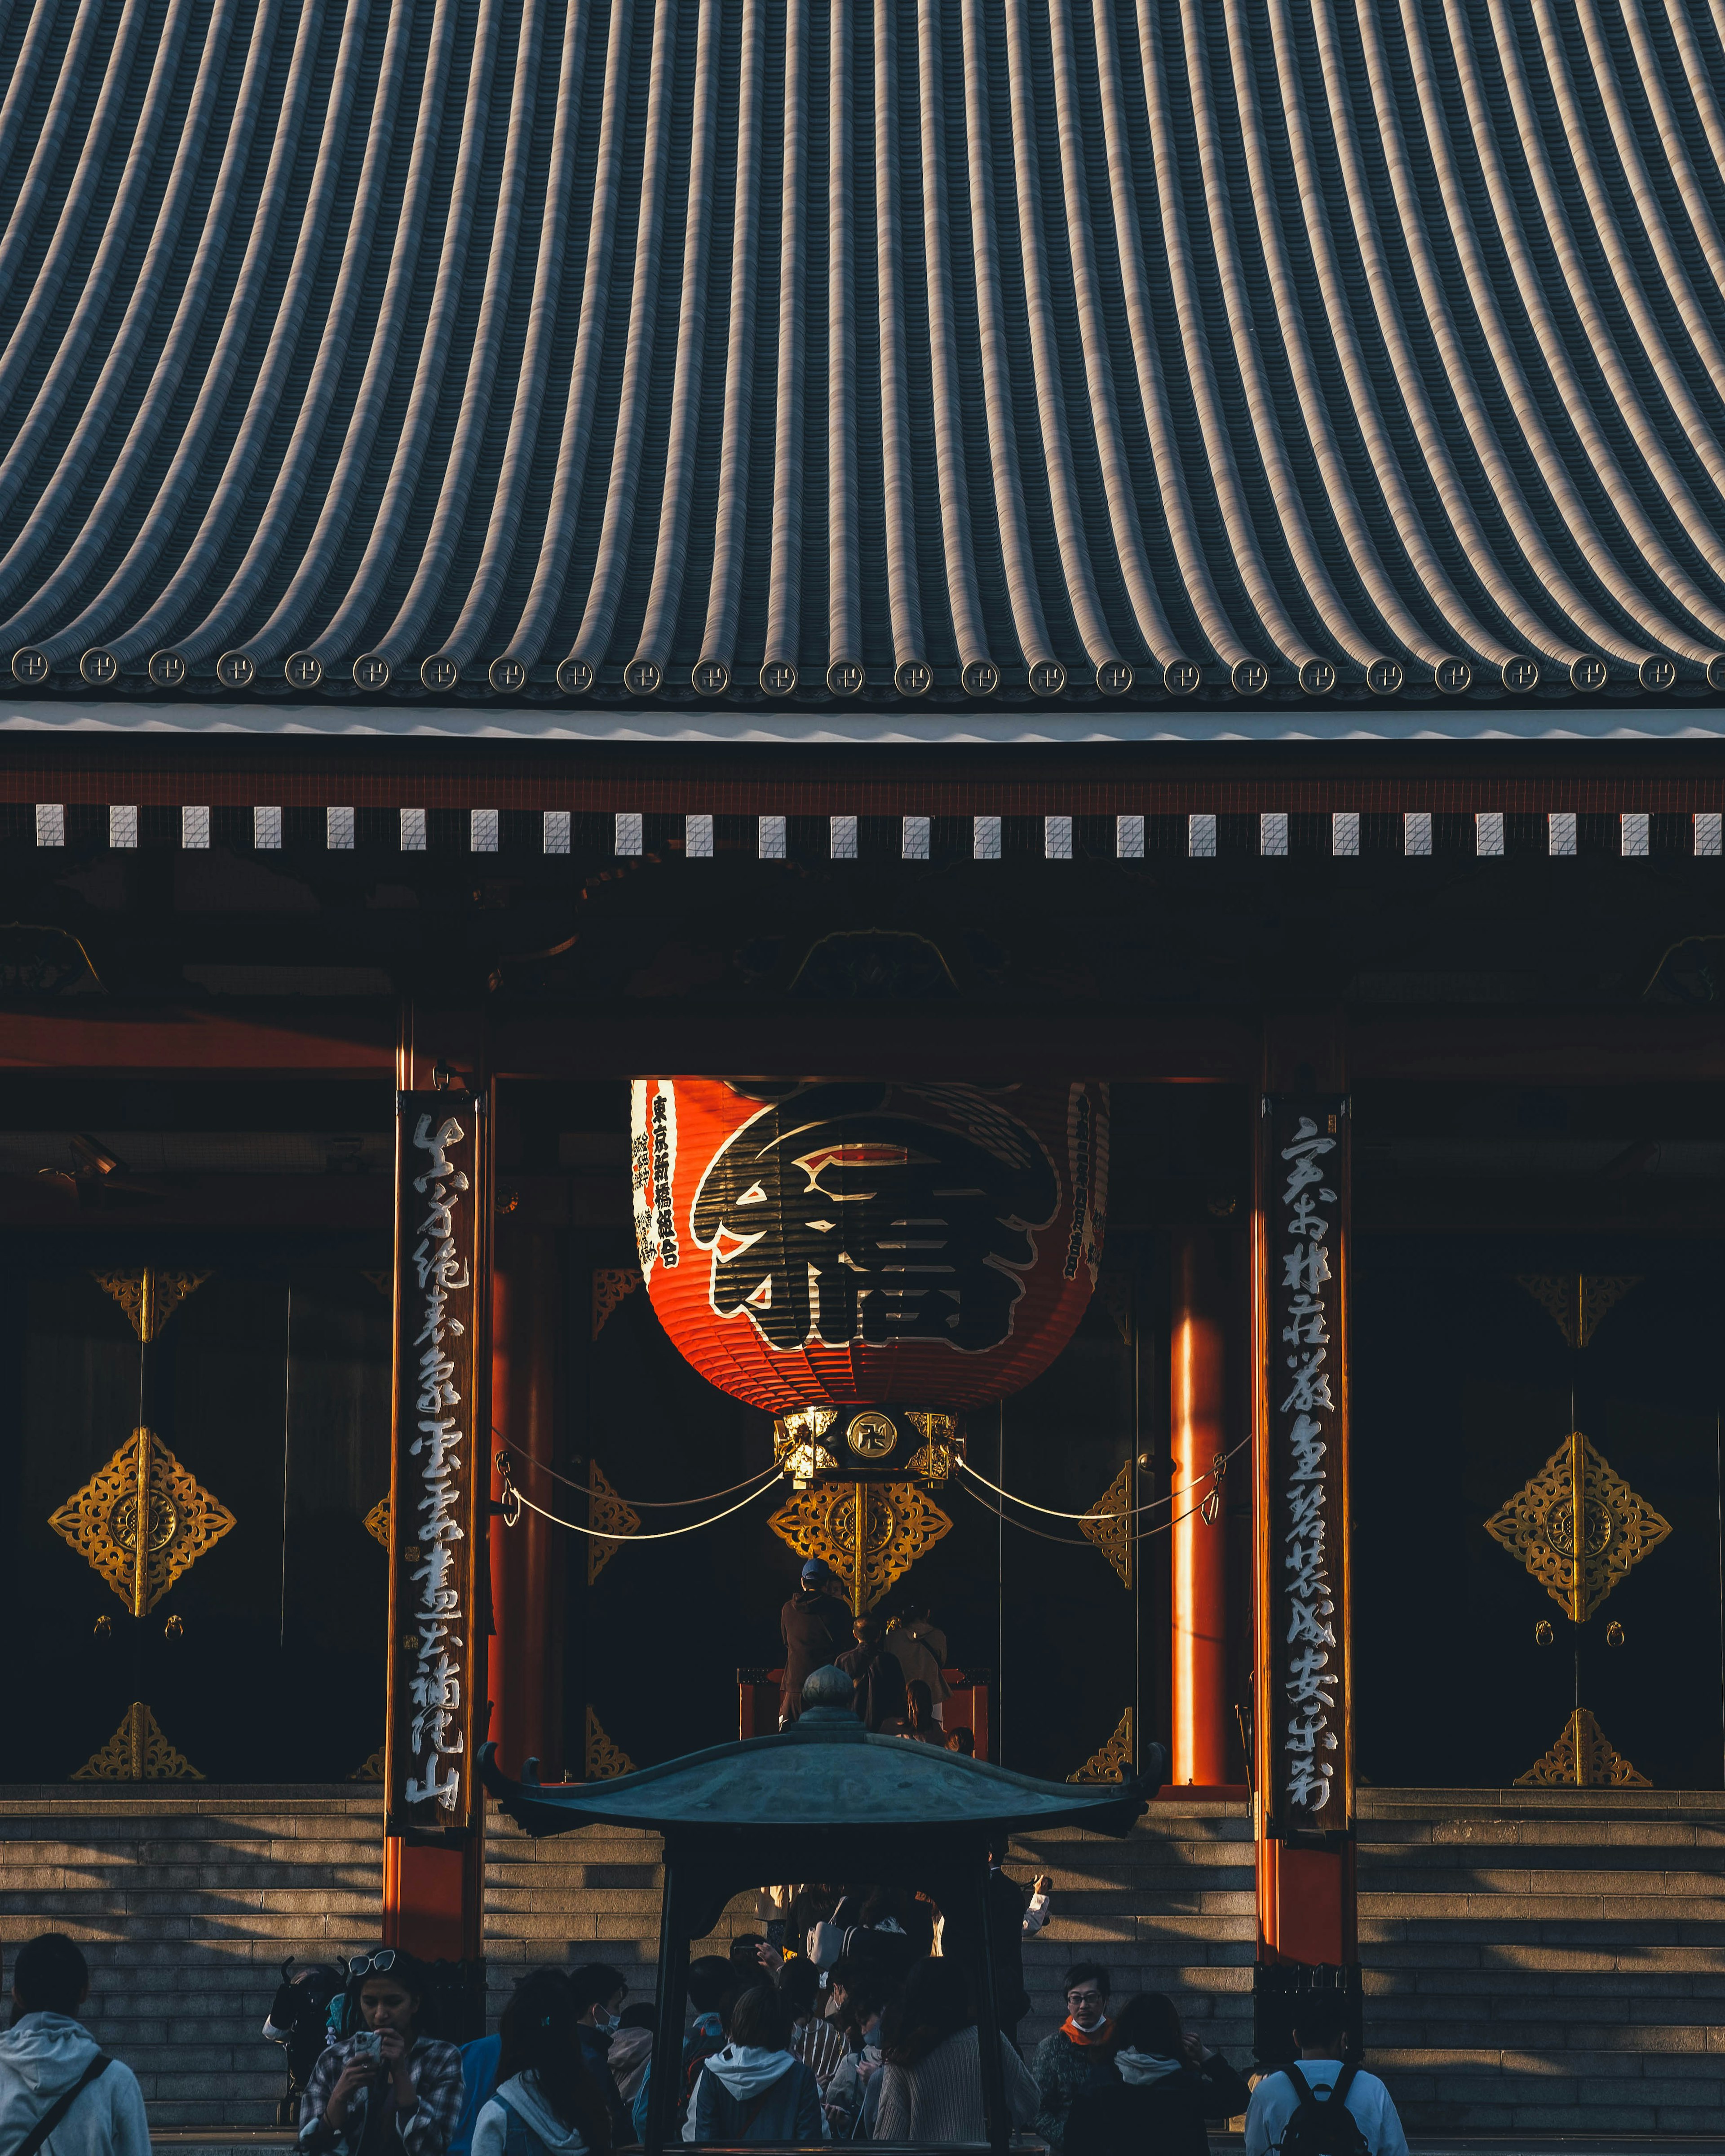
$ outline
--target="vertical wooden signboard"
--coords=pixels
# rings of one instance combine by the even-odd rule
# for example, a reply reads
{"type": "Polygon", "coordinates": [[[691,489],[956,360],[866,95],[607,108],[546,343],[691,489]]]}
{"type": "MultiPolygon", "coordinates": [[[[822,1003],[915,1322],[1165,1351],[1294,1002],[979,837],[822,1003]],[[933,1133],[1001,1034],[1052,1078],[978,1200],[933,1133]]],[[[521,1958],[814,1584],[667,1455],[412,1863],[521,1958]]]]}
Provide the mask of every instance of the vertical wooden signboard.
{"type": "Polygon", "coordinates": [[[485,1640],[476,1636],[478,1567],[485,1556],[489,1419],[484,1296],[488,1214],[485,1131],[482,1099],[446,1092],[397,1094],[397,1198],[388,1723],[386,1761],[388,1834],[419,1844],[461,1844],[480,1815],[473,1768],[485,1714],[485,1640]]]}
{"type": "Polygon", "coordinates": [[[1348,1707],[1347,1236],[1349,1212],[1349,1117],[1344,1096],[1272,1097],[1264,1101],[1267,1438],[1266,1509],[1261,1585],[1267,1618],[1263,1797],[1266,1837],[1311,1847],[1315,1838],[1345,1835],[1352,1817],[1351,1716],[1348,1707]]]}

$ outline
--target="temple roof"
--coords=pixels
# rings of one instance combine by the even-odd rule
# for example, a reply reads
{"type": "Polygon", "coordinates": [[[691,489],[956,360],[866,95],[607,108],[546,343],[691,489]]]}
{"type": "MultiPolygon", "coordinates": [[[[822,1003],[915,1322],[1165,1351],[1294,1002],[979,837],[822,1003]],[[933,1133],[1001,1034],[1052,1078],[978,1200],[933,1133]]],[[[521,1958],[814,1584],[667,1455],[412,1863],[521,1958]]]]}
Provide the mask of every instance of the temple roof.
{"type": "Polygon", "coordinates": [[[13,0],[0,51],[0,648],[26,689],[400,696],[958,701],[971,695],[1382,698],[1725,686],[1725,45],[1699,0],[13,0]]]}
{"type": "MultiPolygon", "coordinates": [[[[540,1836],[598,1822],[669,1831],[691,1829],[753,1830],[782,1836],[794,1823],[838,1833],[955,1828],[1004,1834],[1075,1823],[1117,1835],[1127,1834],[1156,1784],[1052,1784],[923,1743],[868,1733],[849,1707],[814,1707],[779,1734],[724,1744],[607,1780],[570,1785],[512,1781],[498,1769],[491,1745],[481,1750],[482,1778],[504,1809],[526,1832],[540,1836]]],[[[1154,1753],[1158,1779],[1167,1760],[1158,1747],[1154,1753]]]]}

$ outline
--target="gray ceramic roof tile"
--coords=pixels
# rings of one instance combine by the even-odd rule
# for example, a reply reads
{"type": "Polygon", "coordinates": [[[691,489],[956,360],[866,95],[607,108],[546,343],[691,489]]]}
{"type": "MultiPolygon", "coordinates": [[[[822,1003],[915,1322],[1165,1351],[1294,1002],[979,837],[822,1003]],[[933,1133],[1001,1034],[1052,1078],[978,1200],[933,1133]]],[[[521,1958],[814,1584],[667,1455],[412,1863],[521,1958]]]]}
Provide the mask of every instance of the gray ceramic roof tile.
{"type": "Polygon", "coordinates": [[[1717,12],[1696,0],[13,0],[0,59],[0,646],[24,686],[304,690],[736,699],[1288,691],[1725,686],[1725,62],[1717,12]]]}

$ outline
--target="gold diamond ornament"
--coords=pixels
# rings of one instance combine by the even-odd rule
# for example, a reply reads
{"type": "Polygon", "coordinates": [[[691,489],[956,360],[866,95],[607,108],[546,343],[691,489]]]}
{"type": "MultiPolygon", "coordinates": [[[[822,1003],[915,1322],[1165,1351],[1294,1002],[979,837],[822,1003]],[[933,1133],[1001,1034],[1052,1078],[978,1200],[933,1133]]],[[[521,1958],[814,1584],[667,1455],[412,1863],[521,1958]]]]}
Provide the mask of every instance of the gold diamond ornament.
{"type": "Polygon", "coordinates": [[[638,1265],[624,1268],[600,1268],[593,1270],[591,1279],[591,1338],[597,1340],[611,1315],[626,1298],[643,1285],[643,1277],[638,1265]]]}
{"type": "MultiPolygon", "coordinates": [[[[629,1537],[639,1531],[640,1517],[614,1490],[596,1460],[588,1460],[588,1525],[604,1537],[629,1537]]],[[[621,1547],[619,1541],[588,1538],[587,1542],[588,1585],[592,1584],[621,1547]]]]}
{"type": "Polygon", "coordinates": [[[1672,1532],[1669,1523],[1614,1471],[1582,1432],[1572,1432],[1534,1476],[1484,1524],[1487,1532],[1516,1557],[1578,1625],[1590,1618],[1620,1581],[1672,1532]]]}
{"type": "Polygon", "coordinates": [[[1132,1464],[1129,1460],[1122,1466],[1106,1491],[1093,1503],[1078,1525],[1081,1532],[1101,1552],[1128,1590],[1133,1586],[1135,1550],[1132,1532],[1132,1464]]]}
{"type": "Polygon", "coordinates": [[[117,1302],[142,1342],[153,1342],[180,1304],[212,1276],[208,1270],[198,1272],[147,1267],[94,1273],[97,1284],[117,1302]]]}
{"type": "Polygon", "coordinates": [[[914,1483],[831,1483],[801,1492],[770,1519],[772,1530],[802,1557],[822,1558],[844,1582],[852,1609],[859,1614],[873,1607],[925,1553],[952,1530],[952,1521],[914,1483]],[[859,1513],[864,1526],[858,1536],[859,1513]]]}
{"type": "Polygon", "coordinates": [[[146,1614],[183,1573],[236,1523],[234,1515],[195,1479],[155,1433],[141,1424],[97,1474],[50,1516],[49,1523],[108,1584],[135,1617],[146,1614]]]}
{"type": "Polygon", "coordinates": [[[1647,1779],[1610,1743],[1589,1709],[1575,1708],[1556,1743],[1530,1769],[1516,1778],[1516,1785],[1593,1787],[1651,1786],[1647,1779]]]}
{"type": "Polygon", "coordinates": [[[362,1523],[365,1529],[386,1551],[389,1550],[392,1524],[392,1499],[387,1492],[373,1506],[364,1517],[362,1523]]]}
{"type": "Polygon", "coordinates": [[[165,1738],[149,1705],[134,1701],[110,1741],[74,1773],[70,1779],[121,1781],[205,1779],[204,1776],[165,1738]]]}
{"type": "Polygon", "coordinates": [[[605,1733],[591,1704],[586,1708],[584,1773],[587,1781],[609,1779],[636,1771],[634,1762],[605,1733]]]}
{"type": "Polygon", "coordinates": [[[1548,1312],[1572,1349],[1584,1349],[1606,1316],[1643,1278],[1640,1276],[1518,1275],[1516,1281],[1548,1312]]]}
{"type": "Polygon", "coordinates": [[[1111,1738],[1077,1770],[1067,1778],[1069,1783],[1092,1783],[1122,1780],[1132,1768],[1134,1748],[1135,1713],[1132,1707],[1126,1707],[1111,1738]]]}

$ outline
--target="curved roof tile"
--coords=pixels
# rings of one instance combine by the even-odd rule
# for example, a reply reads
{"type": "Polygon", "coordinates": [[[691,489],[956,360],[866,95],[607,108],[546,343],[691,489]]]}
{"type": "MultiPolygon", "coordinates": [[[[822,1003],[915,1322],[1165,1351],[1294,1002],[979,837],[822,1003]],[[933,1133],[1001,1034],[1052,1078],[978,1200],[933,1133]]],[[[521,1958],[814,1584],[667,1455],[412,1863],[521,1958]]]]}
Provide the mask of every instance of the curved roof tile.
{"type": "Polygon", "coordinates": [[[1720,7],[1686,0],[14,0],[0,44],[0,644],[20,682],[377,694],[903,696],[1420,690],[1725,686],[1725,54],[1720,7]]]}

